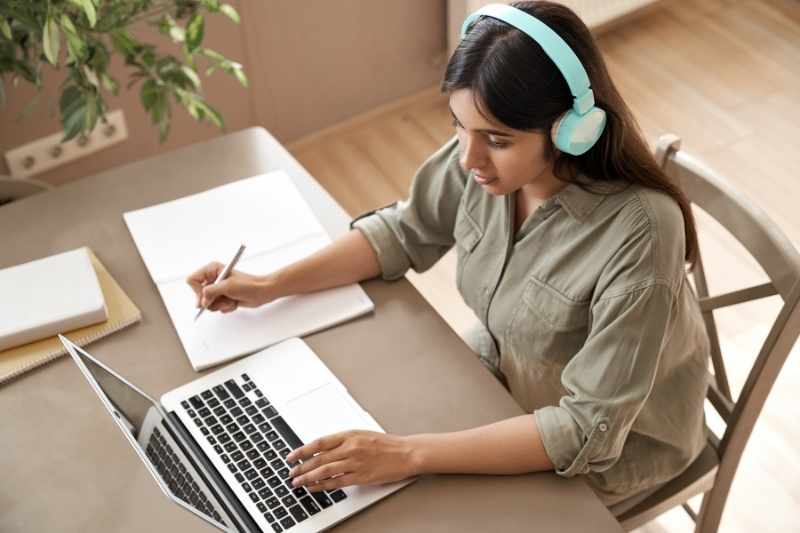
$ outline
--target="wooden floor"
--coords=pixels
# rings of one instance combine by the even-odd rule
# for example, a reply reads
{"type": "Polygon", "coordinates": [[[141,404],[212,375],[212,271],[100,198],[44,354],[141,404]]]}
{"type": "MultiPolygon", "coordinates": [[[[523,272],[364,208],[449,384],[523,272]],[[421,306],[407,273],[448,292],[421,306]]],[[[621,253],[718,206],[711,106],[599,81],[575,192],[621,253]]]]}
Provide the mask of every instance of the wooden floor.
{"type": "MultiPolygon", "coordinates": [[[[772,217],[795,244],[800,247],[800,156],[800,3],[793,0],[670,0],[640,18],[598,39],[614,79],[651,143],[663,132],[680,134],[685,148],[724,175],[772,217]]],[[[453,134],[445,99],[432,90],[289,145],[293,154],[352,215],[404,198],[417,167],[453,134]]],[[[800,531],[800,417],[795,391],[800,388],[800,350],[795,349],[780,375],[751,438],[734,482],[720,530],[726,532],[775,531],[800,531]]],[[[773,299],[723,310],[716,314],[733,389],[740,388],[779,304],[773,299]]],[[[764,281],[764,274],[737,243],[703,213],[698,213],[701,239],[712,294],[764,281]]],[[[463,332],[475,318],[462,302],[454,286],[454,258],[450,253],[428,273],[407,276],[457,332],[463,332]]],[[[643,532],[690,531],[693,525],[682,510],[673,510],[639,530],[643,532]]]]}

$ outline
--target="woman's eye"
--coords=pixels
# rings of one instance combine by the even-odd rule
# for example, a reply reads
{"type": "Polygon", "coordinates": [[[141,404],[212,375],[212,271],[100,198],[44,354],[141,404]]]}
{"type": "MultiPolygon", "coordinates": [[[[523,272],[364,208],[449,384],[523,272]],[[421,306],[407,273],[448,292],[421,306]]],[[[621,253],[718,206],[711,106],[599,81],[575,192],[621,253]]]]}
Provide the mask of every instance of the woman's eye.
{"type": "Polygon", "coordinates": [[[454,117],[451,122],[451,125],[456,128],[459,128],[460,126],[460,125],[456,119],[454,117]]]}
{"type": "Polygon", "coordinates": [[[501,141],[495,141],[490,138],[489,138],[487,142],[488,145],[493,148],[499,148],[497,149],[503,148],[509,145],[509,143],[501,141]]]}

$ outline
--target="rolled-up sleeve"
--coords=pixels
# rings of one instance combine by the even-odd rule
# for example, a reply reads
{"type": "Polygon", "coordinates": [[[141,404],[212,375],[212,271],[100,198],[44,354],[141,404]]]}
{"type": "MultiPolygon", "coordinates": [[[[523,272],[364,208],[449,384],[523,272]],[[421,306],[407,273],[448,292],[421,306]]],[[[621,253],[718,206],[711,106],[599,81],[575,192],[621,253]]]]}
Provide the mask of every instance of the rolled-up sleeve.
{"type": "Polygon", "coordinates": [[[609,469],[619,458],[630,428],[649,395],[658,370],[662,349],[670,333],[674,303],[673,293],[668,283],[656,280],[640,284],[622,292],[611,289],[592,305],[592,326],[586,343],[564,368],[561,381],[568,394],[561,398],[558,406],[549,406],[535,411],[537,426],[546,451],[559,475],[570,476],[609,469]]]}
{"type": "Polygon", "coordinates": [[[362,232],[376,253],[384,279],[389,280],[401,278],[410,267],[420,273],[428,269],[454,245],[453,229],[456,215],[463,192],[466,177],[458,164],[458,147],[457,138],[453,138],[428,159],[419,169],[413,180],[409,199],[358,217],[350,225],[362,232]]]}

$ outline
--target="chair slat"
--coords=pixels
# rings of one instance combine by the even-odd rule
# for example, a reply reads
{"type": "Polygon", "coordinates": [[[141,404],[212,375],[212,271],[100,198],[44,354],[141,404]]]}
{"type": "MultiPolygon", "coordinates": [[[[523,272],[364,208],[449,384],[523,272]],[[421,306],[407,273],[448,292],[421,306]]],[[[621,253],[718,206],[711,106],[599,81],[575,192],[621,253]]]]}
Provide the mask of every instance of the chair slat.
{"type": "Polygon", "coordinates": [[[710,297],[699,298],[700,308],[704,312],[767,297],[777,295],[778,292],[773,283],[769,282],[761,285],[754,286],[739,290],[710,297]]]}
{"type": "Polygon", "coordinates": [[[729,423],[734,409],[734,402],[724,396],[723,394],[715,384],[711,383],[708,388],[707,397],[715,409],[726,423],[729,423]]]}
{"type": "MultiPolygon", "coordinates": [[[[702,315],[706,328],[710,344],[710,352],[716,384],[721,392],[727,399],[731,400],[732,396],[723,359],[722,357],[718,333],[712,311],[703,311],[702,315]]],[[[698,298],[708,298],[708,288],[702,258],[702,254],[698,252],[693,272],[698,298]]]]}

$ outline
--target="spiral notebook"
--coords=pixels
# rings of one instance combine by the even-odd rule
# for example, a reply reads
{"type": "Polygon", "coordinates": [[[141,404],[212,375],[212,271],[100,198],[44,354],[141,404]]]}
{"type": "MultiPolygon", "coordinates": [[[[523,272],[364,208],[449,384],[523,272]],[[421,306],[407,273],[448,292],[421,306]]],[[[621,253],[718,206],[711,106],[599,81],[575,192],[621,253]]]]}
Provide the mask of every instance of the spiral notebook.
{"type": "MultiPolygon", "coordinates": [[[[83,346],[141,320],[141,312],[90,249],[89,254],[99,282],[107,308],[107,320],[91,326],[80,328],[64,333],[75,345],[83,346]]],[[[0,352],[0,383],[10,380],[29,370],[36,368],[66,354],[64,347],[57,337],[48,338],[6,350],[0,352]]]]}
{"type": "Polygon", "coordinates": [[[190,362],[198,371],[256,351],[291,337],[302,336],[330,327],[372,311],[375,306],[358,283],[306,294],[283,298],[254,309],[241,308],[230,314],[206,312],[195,322],[196,296],[186,282],[187,276],[210,261],[228,262],[243,242],[247,247],[235,269],[255,274],[269,273],[310,255],[332,241],[290,178],[283,170],[244,179],[189,196],[124,214],[128,228],[160,295],[190,362]]]}

